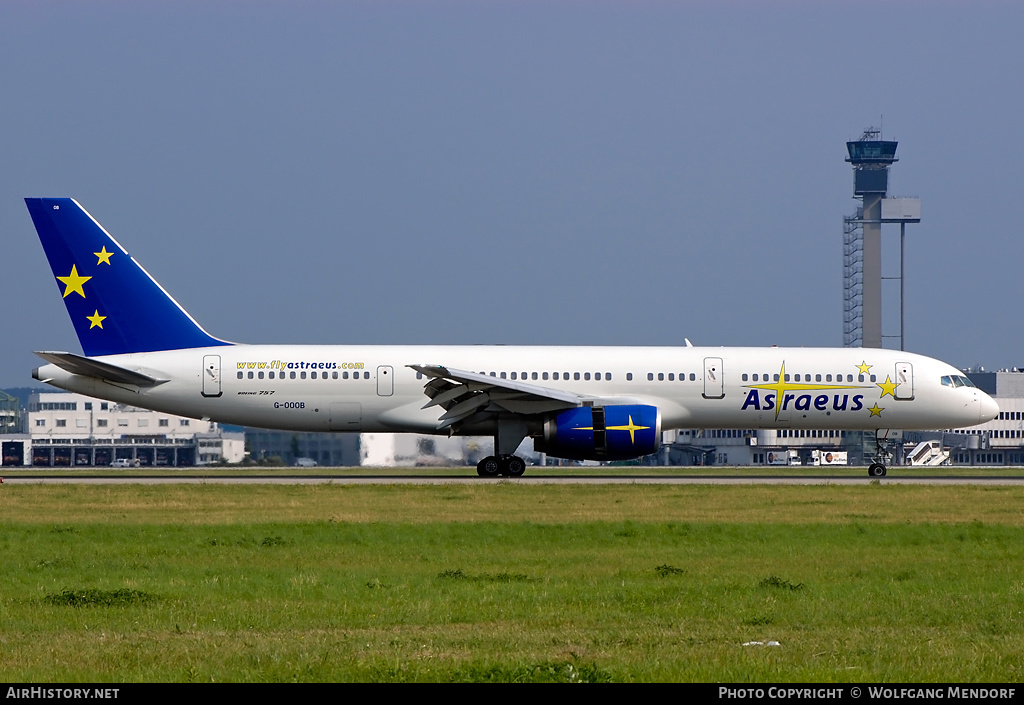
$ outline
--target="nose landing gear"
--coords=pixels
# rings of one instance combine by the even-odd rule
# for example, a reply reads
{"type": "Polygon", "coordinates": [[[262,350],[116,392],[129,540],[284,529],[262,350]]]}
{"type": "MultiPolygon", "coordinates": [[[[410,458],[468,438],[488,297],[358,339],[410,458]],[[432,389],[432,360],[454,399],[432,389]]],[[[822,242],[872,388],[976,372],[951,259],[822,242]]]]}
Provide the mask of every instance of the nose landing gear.
{"type": "Polygon", "coordinates": [[[895,440],[888,438],[889,431],[888,429],[880,436],[881,429],[876,429],[875,433],[876,453],[872,458],[872,462],[868,468],[868,473],[869,477],[884,477],[887,473],[886,465],[893,455],[892,448],[895,444],[895,440]]]}

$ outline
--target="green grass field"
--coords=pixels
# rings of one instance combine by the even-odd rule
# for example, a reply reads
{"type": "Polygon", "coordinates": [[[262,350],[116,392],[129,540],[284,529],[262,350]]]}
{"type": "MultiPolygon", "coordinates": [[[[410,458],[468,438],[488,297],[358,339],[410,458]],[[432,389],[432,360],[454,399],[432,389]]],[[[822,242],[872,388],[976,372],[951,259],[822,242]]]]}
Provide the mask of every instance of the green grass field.
{"type": "Polygon", "coordinates": [[[466,486],[218,485],[1,485],[0,490],[0,625],[0,678],[9,681],[1004,681],[1021,680],[1024,633],[1024,487],[866,485],[858,486],[527,486],[508,481],[466,486]]]}

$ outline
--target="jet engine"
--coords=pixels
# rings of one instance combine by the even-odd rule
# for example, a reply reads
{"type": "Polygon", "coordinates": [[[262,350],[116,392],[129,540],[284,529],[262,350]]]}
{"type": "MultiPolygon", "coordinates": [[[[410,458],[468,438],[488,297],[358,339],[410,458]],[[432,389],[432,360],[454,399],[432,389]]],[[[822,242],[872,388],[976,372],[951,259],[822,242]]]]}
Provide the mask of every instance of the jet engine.
{"type": "Polygon", "coordinates": [[[545,421],[542,438],[535,438],[534,449],[558,457],[577,460],[623,460],[636,458],[656,452],[661,444],[661,414],[656,407],[645,405],[612,405],[608,406],[584,406],[562,412],[545,421]]]}

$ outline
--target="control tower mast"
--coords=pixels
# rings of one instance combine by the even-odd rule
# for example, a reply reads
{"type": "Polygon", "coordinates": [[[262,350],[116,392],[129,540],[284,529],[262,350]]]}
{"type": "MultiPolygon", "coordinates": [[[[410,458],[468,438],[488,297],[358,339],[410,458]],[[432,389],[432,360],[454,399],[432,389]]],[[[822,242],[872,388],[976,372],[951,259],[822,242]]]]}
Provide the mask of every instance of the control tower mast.
{"type": "Polygon", "coordinates": [[[899,337],[901,350],[904,342],[903,291],[904,268],[903,263],[905,223],[920,222],[920,198],[887,198],[889,169],[895,161],[898,142],[882,140],[880,130],[868,128],[857,141],[847,142],[848,162],[854,166],[854,198],[861,197],[861,204],[855,215],[844,218],[844,346],[881,348],[883,337],[899,337]],[[898,336],[882,336],[882,258],[881,227],[882,223],[901,223],[900,277],[900,292],[900,332],[898,336]]]}

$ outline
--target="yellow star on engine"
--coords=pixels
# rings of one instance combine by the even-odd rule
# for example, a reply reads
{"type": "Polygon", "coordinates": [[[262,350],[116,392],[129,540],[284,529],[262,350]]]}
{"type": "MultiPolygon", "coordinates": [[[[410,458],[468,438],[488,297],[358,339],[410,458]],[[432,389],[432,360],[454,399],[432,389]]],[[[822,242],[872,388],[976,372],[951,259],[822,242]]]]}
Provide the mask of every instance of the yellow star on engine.
{"type": "Polygon", "coordinates": [[[635,425],[632,419],[631,414],[628,417],[628,425],[616,426],[607,426],[605,430],[628,430],[631,438],[631,443],[635,443],[635,431],[648,429],[651,427],[635,425]]]}
{"type": "Polygon", "coordinates": [[[870,369],[873,365],[867,365],[866,361],[857,366],[861,374],[868,374],[870,369]]]}
{"type": "Polygon", "coordinates": [[[892,382],[888,374],[884,383],[876,383],[876,385],[880,387],[882,391],[880,398],[885,396],[887,394],[895,398],[894,394],[895,390],[900,384],[892,382]]]}
{"type": "Polygon", "coordinates": [[[885,409],[878,407],[877,402],[873,407],[868,410],[871,412],[870,416],[881,416],[881,412],[885,409]]]}
{"type": "Polygon", "coordinates": [[[90,329],[96,327],[103,328],[102,321],[106,319],[106,316],[100,316],[97,309],[93,315],[85,317],[91,322],[90,329]]]}
{"type": "Polygon", "coordinates": [[[103,263],[110,265],[110,258],[113,253],[107,252],[104,245],[100,252],[92,253],[98,257],[97,265],[103,263]]]}
{"type": "Polygon", "coordinates": [[[60,281],[67,285],[62,298],[66,298],[70,293],[75,292],[79,294],[85,299],[85,296],[83,288],[83,284],[92,278],[90,275],[85,277],[78,275],[76,265],[73,264],[71,272],[67,277],[55,277],[60,281]]]}

